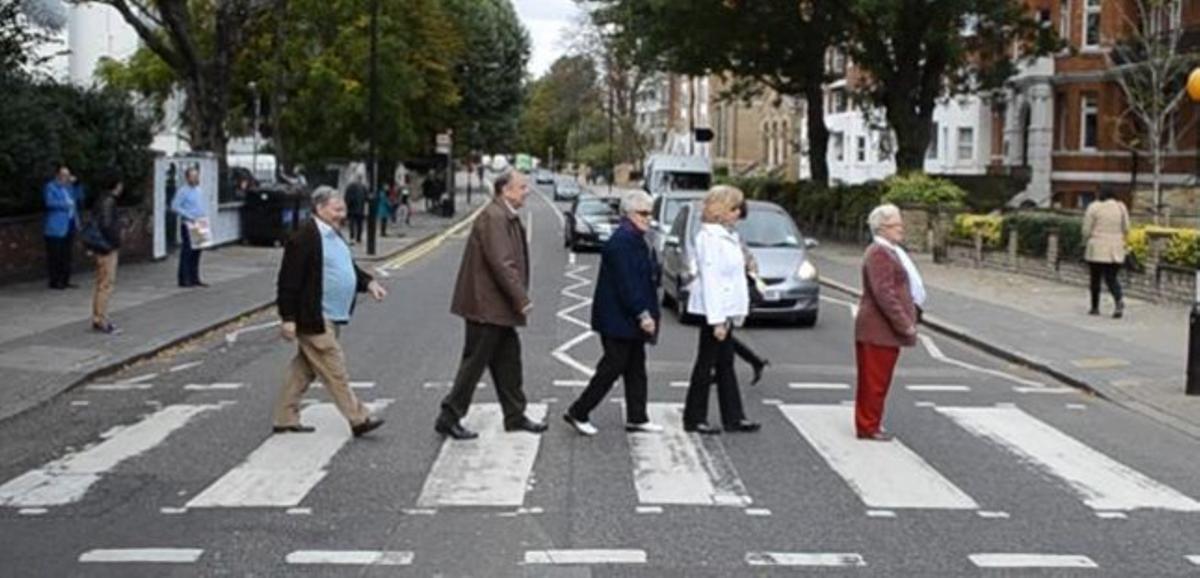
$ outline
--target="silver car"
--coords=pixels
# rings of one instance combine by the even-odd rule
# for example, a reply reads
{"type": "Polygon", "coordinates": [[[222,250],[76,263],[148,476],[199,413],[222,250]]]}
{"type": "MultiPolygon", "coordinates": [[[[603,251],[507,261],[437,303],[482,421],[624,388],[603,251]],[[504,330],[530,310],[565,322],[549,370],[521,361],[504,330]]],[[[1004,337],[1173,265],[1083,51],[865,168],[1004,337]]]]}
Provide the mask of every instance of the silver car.
{"type": "MultiPolygon", "coordinates": [[[[737,230],[757,262],[759,275],[765,285],[762,301],[751,305],[750,318],[787,320],[809,327],[817,323],[819,307],[819,274],[815,266],[808,258],[808,250],[816,246],[816,242],[802,236],[792,219],[784,209],[772,202],[748,201],[746,218],[738,222],[737,230]]],[[[700,226],[701,203],[694,202],[681,207],[665,238],[662,256],[662,283],[664,305],[673,306],[679,317],[685,321],[689,286],[694,278],[694,238],[700,226]]]]}

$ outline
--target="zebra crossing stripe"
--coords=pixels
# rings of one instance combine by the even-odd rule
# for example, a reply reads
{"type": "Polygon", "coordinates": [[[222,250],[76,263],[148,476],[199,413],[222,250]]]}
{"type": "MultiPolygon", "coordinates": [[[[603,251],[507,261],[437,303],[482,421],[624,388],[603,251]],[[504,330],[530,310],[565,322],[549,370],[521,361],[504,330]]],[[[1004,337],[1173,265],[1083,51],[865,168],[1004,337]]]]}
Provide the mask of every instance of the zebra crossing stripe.
{"type": "Polygon", "coordinates": [[[994,442],[1039,470],[1060,479],[1091,508],[1102,511],[1125,511],[1143,508],[1183,511],[1200,511],[1200,503],[1116,461],[1015,407],[938,407],[939,411],[976,436],[994,442]]]}
{"type": "MultiPolygon", "coordinates": [[[[522,506],[543,436],[522,432],[504,432],[503,415],[499,404],[493,403],[475,404],[464,421],[464,426],[479,433],[478,439],[463,441],[448,439],[443,443],[441,450],[426,479],[417,502],[417,508],[436,508],[450,506],[483,506],[516,507],[522,506]]],[[[527,416],[536,420],[543,420],[548,410],[546,404],[529,404],[526,410],[527,416]]]]}
{"type": "Polygon", "coordinates": [[[532,565],[562,564],[566,565],[577,564],[644,564],[648,560],[645,551],[638,549],[559,549],[557,550],[541,550],[529,551],[525,553],[524,563],[532,565]]]}
{"type": "Polygon", "coordinates": [[[288,564],[299,565],[350,565],[373,566],[404,566],[413,564],[414,553],[410,551],[341,550],[300,550],[289,553],[284,559],[288,564]]]}
{"type": "Polygon", "coordinates": [[[1018,553],[983,553],[969,555],[969,559],[978,568],[1003,568],[1007,569],[1020,568],[1098,568],[1097,564],[1086,556],[1073,555],[1038,554],[1018,553]]]}
{"type": "MultiPolygon", "coordinates": [[[[303,499],[328,473],[326,469],[330,461],[351,438],[349,426],[333,404],[324,403],[307,406],[301,413],[301,422],[316,428],[314,433],[272,435],[248,456],[246,460],[205,489],[186,504],[187,509],[201,508],[274,507],[285,508],[298,506],[303,499]]],[[[389,405],[389,400],[380,400],[367,405],[375,412],[389,405]]]]}
{"type": "Polygon", "coordinates": [[[131,563],[135,562],[150,563],[195,563],[203,553],[204,549],[180,548],[147,548],[131,549],[96,549],[87,551],[80,555],[78,561],[82,563],[131,563]]]}
{"type": "Polygon", "coordinates": [[[747,506],[753,502],[719,440],[685,432],[682,428],[682,404],[650,403],[647,407],[649,420],[666,428],[664,432],[653,434],[631,433],[627,435],[633,461],[635,485],[640,504],[668,505],[747,506]]]}
{"type": "Polygon", "coordinates": [[[152,449],[198,414],[221,407],[221,403],[201,405],[173,405],[165,407],[131,425],[115,428],[102,435],[106,440],[85,450],[68,454],[11,480],[0,487],[0,506],[28,507],[33,506],[58,506],[73,503],[82,499],[90,487],[122,462],[152,449]]]}
{"type": "Polygon", "coordinates": [[[854,408],[840,405],[784,405],[779,407],[785,416],[858,496],[868,508],[877,509],[919,508],[926,509],[978,509],[976,502],[939,473],[918,455],[898,440],[885,443],[860,440],[854,435],[853,416],[854,408]],[[882,477],[879,472],[888,472],[882,477]]]}
{"type": "Polygon", "coordinates": [[[856,553],[795,553],[773,552],[751,552],[746,554],[746,562],[751,566],[779,566],[802,567],[863,567],[867,565],[863,557],[856,553]]]}

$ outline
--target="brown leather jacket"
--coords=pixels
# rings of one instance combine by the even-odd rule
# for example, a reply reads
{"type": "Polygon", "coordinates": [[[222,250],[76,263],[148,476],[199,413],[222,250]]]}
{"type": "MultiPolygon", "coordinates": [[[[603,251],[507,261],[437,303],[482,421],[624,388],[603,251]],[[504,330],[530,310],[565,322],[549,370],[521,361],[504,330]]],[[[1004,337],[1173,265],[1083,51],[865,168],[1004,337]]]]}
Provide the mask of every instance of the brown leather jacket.
{"type": "Polygon", "coordinates": [[[526,325],[526,316],[522,312],[529,304],[529,255],[525,230],[518,216],[510,211],[501,197],[497,197],[477,218],[472,228],[459,270],[451,308],[452,313],[472,322],[512,327],[526,325]]]}
{"type": "Polygon", "coordinates": [[[855,341],[886,347],[914,346],[917,339],[917,310],[910,293],[908,276],[898,257],[889,248],[873,242],[866,250],[862,270],[862,295],[855,323],[855,341]]]}

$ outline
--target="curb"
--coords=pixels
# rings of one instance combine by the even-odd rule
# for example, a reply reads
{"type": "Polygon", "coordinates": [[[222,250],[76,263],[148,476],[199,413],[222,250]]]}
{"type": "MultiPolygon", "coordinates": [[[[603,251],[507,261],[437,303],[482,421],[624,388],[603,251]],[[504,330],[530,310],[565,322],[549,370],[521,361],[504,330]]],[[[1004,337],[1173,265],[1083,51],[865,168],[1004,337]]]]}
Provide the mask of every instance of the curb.
{"type": "MultiPolygon", "coordinates": [[[[201,327],[187,330],[181,335],[169,338],[163,342],[110,361],[77,377],[71,379],[68,384],[44,395],[36,395],[30,398],[31,403],[27,406],[14,408],[10,413],[0,409],[0,422],[16,417],[40,406],[67,392],[71,391],[84,384],[155,356],[166,350],[201,337],[245,318],[254,316],[271,309],[275,306],[275,300],[271,299],[248,307],[218,319],[201,327]]],[[[472,219],[479,213],[479,208],[470,212],[463,213],[442,230],[430,233],[410,244],[369,261],[374,267],[385,261],[395,259],[429,244],[453,229],[472,219]]]]}
{"type": "MultiPolygon", "coordinates": [[[[997,357],[1047,375],[1072,387],[1109,401],[1114,401],[1090,383],[1061,371],[1038,359],[982,339],[973,335],[967,330],[956,326],[932,315],[924,315],[919,323],[936,332],[986,352],[997,357]]],[[[847,285],[822,277],[821,284],[834,290],[856,297],[861,297],[861,291],[847,285]]]]}

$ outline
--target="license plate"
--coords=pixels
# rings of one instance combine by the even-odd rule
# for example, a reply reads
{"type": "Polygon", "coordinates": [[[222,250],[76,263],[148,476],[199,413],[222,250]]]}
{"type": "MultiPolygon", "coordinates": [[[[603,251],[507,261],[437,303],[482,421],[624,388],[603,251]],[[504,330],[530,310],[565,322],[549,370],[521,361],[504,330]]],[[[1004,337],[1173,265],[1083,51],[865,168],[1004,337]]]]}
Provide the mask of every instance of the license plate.
{"type": "Polygon", "coordinates": [[[779,301],[781,296],[779,291],[773,290],[767,290],[764,294],[764,300],[769,301],[779,301]]]}

